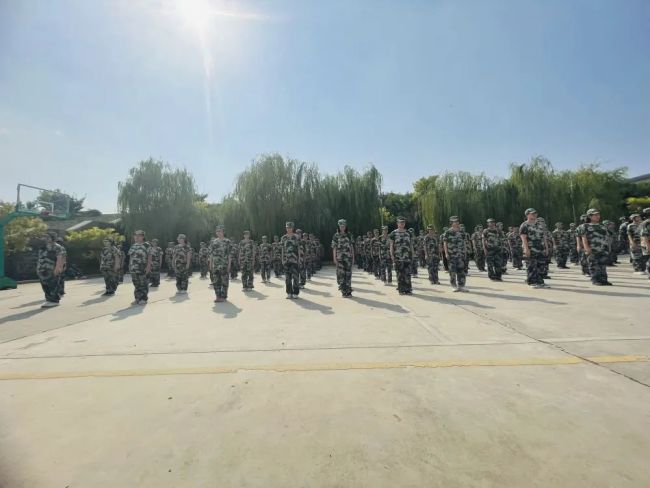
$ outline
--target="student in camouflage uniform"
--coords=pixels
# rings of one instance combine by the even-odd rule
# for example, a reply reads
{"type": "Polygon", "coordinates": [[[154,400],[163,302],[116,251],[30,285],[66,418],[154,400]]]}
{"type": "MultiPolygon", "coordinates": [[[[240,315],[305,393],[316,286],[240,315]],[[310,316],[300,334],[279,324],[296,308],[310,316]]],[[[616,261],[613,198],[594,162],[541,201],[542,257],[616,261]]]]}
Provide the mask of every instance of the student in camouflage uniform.
{"type": "Polygon", "coordinates": [[[305,244],[303,240],[303,233],[301,229],[296,229],[295,232],[299,240],[300,254],[300,259],[298,264],[299,272],[299,288],[304,289],[306,284],[305,264],[306,256],[306,248],[305,244]]]}
{"type": "Polygon", "coordinates": [[[45,303],[41,304],[41,308],[48,308],[58,306],[61,298],[60,291],[60,276],[62,275],[64,267],[64,250],[60,245],[56,243],[56,234],[53,232],[49,232],[44,236],[43,243],[38,252],[37,266],[36,271],[45,296],[45,303]]]}
{"type": "Polygon", "coordinates": [[[422,240],[428,271],[429,280],[431,284],[440,284],[439,279],[440,245],[439,239],[432,225],[427,225],[427,233],[422,240]]]}
{"type": "Polygon", "coordinates": [[[200,247],[198,253],[198,262],[200,273],[200,279],[206,279],[209,271],[209,248],[205,242],[200,242],[200,247]]]}
{"type": "Polygon", "coordinates": [[[239,244],[239,262],[241,269],[242,288],[245,292],[254,289],[254,265],[256,254],[256,244],[250,237],[250,231],[246,230],[243,234],[243,238],[239,244]]]}
{"type": "Polygon", "coordinates": [[[645,218],[640,226],[640,231],[641,243],[643,250],[643,254],[644,254],[648,277],[650,280],[650,207],[643,209],[643,213],[645,218]]]}
{"type": "Polygon", "coordinates": [[[259,255],[261,271],[262,282],[265,283],[269,282],[271,279],[272,244],[268,243],[268,238],[265,234],[262,238],[262,242],[259,246],[259,255]]]}
{"type": "Polygon", "coordinates": [[[537,218],[537,223],[542,229],[546,247],[546,251],[543,257],[541,270],[542,274],[542,278],[546,279],[550,279],[549,272],[549,266],[551,261],[551,257],[553,253],[553,242],[552,235],[548,229],[546,225],[545,220],[542,216],[537,218]]]}
{"type": "Polygon", "coordinates": [[[371,251],[372,267],[372,271],[374,275],[377,280],[381,279],[380,271],[381,261],[381,247],[379,230],[374,228],[373,232],[373,236],[371,240],[371,251]]]}
{"type": "Polygon", "coordinates": [[[238,279],[239,263],[239,242],[231,241],[232,246],[231,247],[231,254],[230,279],[233,280],[238,279]]]}
{"type": "Polygon", "coordinates": [[[300,287],[300,276],[299,263],[302,258],[301,254],[302,250],[299,237],[294,231],[294,226],[293,222],[286,222],[286,234],[281,239],[282,259],[285,275],[285,286],[288,299],[298,298],[300,287]]]}
{"type": "Polygon", "coordinates": [[[580,225],[577,226],[575,236],[576,234],[576,246],[578,253],[578,259],[584,276],[589,276],[589,269],[588,265],[587,256],[583,247],[582,237],[585,231],[585,227],[590,221],[589,215],[584,214],[580,216],[580,225]]]}
{"type": "Polygon", "coordinates": [[[60,236],[56,237],[55,242],[62,248],[63,252],[63,269],[59,276],[59,295],[62,297],[65,293],[65,278],[67,266],[67,251],[64,245],[64,239],[60,236]]]}
{"type": "Polygon", "coordinates": [[[372,264],[371,241],[371,232],[367,232],[366,237],[365,235],[363,244],[364,264],[364,270],[369,273],[373,272],[372,271],[372,264]]]}
{"type": "Polygon", "coordinates": [[[606,230],[607,235],[608,249],[607,266],[616,266],[617,254],[617,231],[615,225],[615,223],[608,220],[603,220],[602,223],[606,230]]]}
{"type": "Polygon", "coordinates": [[[388,232],[388,226],[381,226],[382,234],[380,237],[380,275],[384,284],[392,284],[392,264],[390,252],[390,240],[388,232]]]}
{"type": "Polygon", "coordinates": [[[517,228],[513,227],[509,227],[509,233],[507,234],[508,246],[512,257],[513,267],[518,270],[521,270],[523,266],[522,260],[523,256],[522,246],[522,242],[517,228]]]}
{"type": "Polygon", "coordinates": [[[483,230],[483,244],[489,279],[495,281],[502,281],[502,273],[503,267],[501,262],[503,254],[502,251],[502,245],[500,232],[495,223],[495,219],[489,218],[487,221],[487,228],[483,230]]]}
{"type": "Polygon", "coordinates": [[[104,278],[105,284],[105,292],[103,296],[113,296],[118,286],[118,272],[120,259],[119,250],[115,247],[114,242],[111,238],[105,238],[103,241],[103,247],[100,256],[100,266],[99,268],[104,278]]]}
{"type": "Polygon", "coordinates": [[[578,264],[578,252],[576,242],[576,224],[572,222],[569,225],[569,229],[567,232],[569,236],[569,260],[571,263],[578,264]]]}
{"type": "Polygon", "coordinates": [[[331,245],[332,249],[333,261],[336,267],[338,288],[344,298],[348,298],[352,296],[351,280],[352,274],[352,268],[354,264],[354,247],[352,238],[347,231],[347,223],[345,219],[339,219],[338,224],[339,231],[334,234],[331,245]]]}
{"type": "Polygon", "coordinates": [[[145,233],[141,230],[136,230],[134,234],[134,242],[129,249],[129,271],[131,275],[131,279],[134,286],[134,294],[135,300],[131,305],[143,305],[147,303],[148,297],[149,286],[147,277],[151,270],[151,257],[149,253],[149,249],[145,244],[145,233]]]}
{"type": "Polygon", "coordinates": [[[592,284],[599,286],[612,285],[608,280],[606,267],[607,263],[609,250],[607,232],[605,226],[600,223],[600,212],[596,209],[592,208],[587,211],[587,214],[590,218],[590,222],[585,225],[585,229],[582,238],[583,247],[588,257],[591,278],[592,284]]]}
{"type": "MultiPolygon", "coordinates": [[[[466,230],[464,224],[460,224],[459,228],[461,233],[462,233],[465,244],[465,248],[464,271],[466,277],[469,273],[469,255],[471,247],[471,240],[469,234],[466,230]]],[[[466,289],[461,291],[467,291],[466,289]]]]}
{"type": "Polygon", "coordinates": [[[465,288],[466,276],[466,272],[465,261],[468,257],[467,252],[467,244],[465,234],[460,227],[459,218],[451,215],[450,220],[451,227],[442,235],[444,250],[449,266],[450,282],[454,292],[464,292],[469,291],[465,288]]]}
{"type": "Polygon", "coordinates": [[[411,240],[412,250],[413,248],[413,253],[410,264],[411,264],[411,272],[410,276],[418,277],[418,269],[417,252],[419,244],[419,240],[415,232],[414,228],[409,228],[408,231],[411,240]]]}
{"type": "Polygon", "coordinates": [[[152,239],[151,244],[149,251],[151,258],[151,270],[149,274],[149,279],[150,287],[155,288],[159,287],[160,283],[160,275],[163,257],[163,250],[158,245],[158,239],[152,239]]]}
{"type": "Polygon", "coordinates": [[[421,228],[418,238],[418,250],[417,250],[419,261],[419,266],[425,268],[423,267],[428,267],[427,264],[425,249],[425,232],[421,228]]]}
{"type": "Polygon", "coordinates": [[[548,246],[544,234],[544,228],[537,223],[537,211],[532,208],[528,208],[525,212],[527,220],[522,223],[519,229],[520,236],[522,241],[525,259],[527,260],[527,284],[536,288],[551,288],[544,283],[543,274],[543,268],[545,261],[545,257],[548,252],[548,246]]]}
{"type": "Polygon", "coordinates": [[[485,254],[482,237],[483,232],[483,228],[481,225],[477,225],[474,232],[471,236],[472,247],[474,252],[474,259],[478,270],[484,272],[486,271],[485,266],[485,254]]]}
{"type": "Polygon", "coordinates": [[[497,222],[496,227],[499,232],[499,239],[501,251],[501,274],[507,274],[507,264],[510,257],[509,248],[506,235],[504,231],[504,224],[501,222],[497,222]]]}
{"type": "Polygon", "coordinates": [[[177,238],[178,243],[174,248],[172,263],[176,278],[176,282],[177,294],[187,294],[190,273],[193,254],[192,249],[187,242],[186,234],[179,234],[177,238]]]}
{"type": "Polygon", "coordinates": [[[645,274],[645,260],[641,244],[641,234],[640,230],[641,218],[639,214],[635,213],[635,214],[630,215],[630,222],[627,226],[627,233],[631,258],[633,267],[635,274],[645,274]]]}
{"type": "Polygon", "coordinates": [[[307,281],[311,279],[311,272],[313,264],[313,255],[311,243],[309,239],[309,235],[307,232],[303,232],[301,236],[301,242],[303,247],[304,257],[303,267],[301,271],[301,288],[305,286],[307,281]]]}
{"type": "Polygon", "coordinates": [[[209,248],[209,267],[211,275],[213,279],[213,287],[216,297],[214,302],[222,302],[228,299],[228,293],[230,269],[232,258],[232,244],[230,240],[225,237],[224,226],[219,224],[216,228],[216,238],[211,240],[209,248]]]}
{"type": "Polygon", "coordinates": [[[555,253],[556,266],[561,269],[569,269],[566,265],[569,256],[570,248],[570,236],[569,232],[564,230],[562,221],[555,224],[555,229],[552,234],[555,253]]]}
{"type": "Polygon", "coordinates": [[[390,243],[390,250],[391,258],[397,274],[398,288],[399,295],[412,295],[411,275],[412,267],[412,261],[415,257],[412,238],[410,233],[404,229],[406,221],[404,217],[397,217],[397,228],[389,235],[390,243]]]}
{"type": "Polygon", "coordinates": [[[356,259],[358,269],[363,269],[364,267],[363,248],[363,238],[360,234],[356,239],[354,249],[355,247],[356,259]]]}
{"type": "Polygon", "coordinates": [[[619,222],[620,220],[619,231],[618,229],[619,235],[619,246],[620,252],[624,254],[629,252],[629,243],[627,229],[629,221],[626,217],[620,217],[619,222]]]}
{"type": "MultiPolygon", "coordinates": [[[[443,243],[442,256],[442,260],[444,271],[447,272],[449,271],[449,265],[447,257],[445,252],[444,251],[444,245],[443,243]]],[[[442,238],[447,231],[449,227],[443,227],[442,232],[443,233],[439,236],[442,242],[442,238]]]]}
{"type": "Polygon", "coordinates": [[[165,262],[167,269],[167,278],[174,278],[175,276],[173,266],[172,264],[173,260],[173,251],[175,246],[174,242],[168,242],[168,246],[165,250],[165,262]]]}
{"type": "Polygon", "coordinates": [[[273,270],[276,278],[280,277],[282,273],[282,252],[280,244],[279,238],[276,234],[273,238],[272,249],[272,260],[273,270]]]}

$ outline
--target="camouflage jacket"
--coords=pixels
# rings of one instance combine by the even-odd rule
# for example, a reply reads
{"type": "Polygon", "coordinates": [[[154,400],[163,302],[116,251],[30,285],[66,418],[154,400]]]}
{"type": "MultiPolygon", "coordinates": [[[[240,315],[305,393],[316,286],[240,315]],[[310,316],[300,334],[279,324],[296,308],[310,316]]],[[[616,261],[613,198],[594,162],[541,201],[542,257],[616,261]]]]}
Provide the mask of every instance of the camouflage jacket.
{"type": "Polygon", "coordinates": [[[495,228],[487,228],[483,230],[483,241],[487,249],[492,251],[496,250],[501,249],[502,245],[501,235],[499,234],[502,232],[495,228]]]}
{"type": "Polygon", "coordinates": [[[223,238],[217,238],[212,240],[208,249],[210,259],[214,270],[222,270],[227,269],[233,250],[233,246],[231,241],[225,237],[223,238]]]}
{"type": "Polygon", "coordinates": [[[423,241],[423,246],[427,256],[434,259],[439,258],[439,237],[435,234],[431,235],[427,234],[422,241],[423,241]]]}
{"type": "Polygon", "coordinates": [[[63,247],[56,243],[49,243],[39,249],[37,264],[37,274],[40,279],[45,279],[49,278],[53,275],[57,259],[60,256],[64,256],[65,251],[63,247]]]}
{"type": "Polygon", "coordinates": [[[339,262],[351,262],[353,257],[354,249],[353,242],[348,233],[337,232],[333,235],[331,246],[334,251],[336,258],[339,262]]]}
{"type": "Polygon", "coordinates": [[[140,274],[145,273],[148,262],[149,254],[149,250],[144,243],[135,243],[130,246],[128,253],[129,255],[129,273],[136,273],[140,274]]]}
{"type": "Polygon", "coordinates": [[[161,268],[161,261],[163,254],[163,249],[158,246],[151,246],[149,250],[149,254],[152,259],[152,270],[157,271],[161,268]]]}
{"type": "Polygon", "coordinates": [[[200,247],[198,254],[199,263],[201,264],[205,264],[209,261],[210,251],[208,246],[202,246],[204,247],[200,247]]]}
{"type": "Polygon", "coordinates": [[[390,260],[390,237],[391,236],[387,235],[386,236],[382,235],[379,239],[380,239],[380,256],[382,260],[390,260]]]}
{"type": "Polygon", "coordinates": [[[471,236],[472,243],[474,248],[475,252],[483,253],[484,252],[483,245],[483,236],[482,231],[475,231],[471,236]]]}
{"type": "Polygon", "coordinates": [[[570,241],[571,237],[568,231],[564,230],[556,229],[552,232],[553,242],[554,246],[559,249],[564,250],[568,250],[570,246],[570,241]]]}
{"type": "Polygon", "coordinates": [[[371,240],[371,249],[372,257],[376,259],[380,259],[381,247],[380,238],[378,235],[377,237],[373,237],[371,240]]]}
{"type": "Polygon", "coordinates": [[[454,229],[450,228],[443,234],[442,238],[443,242],[447,244],[447,249],[450,257],[463,257],[467,254],[466,239],[466,234],[462,231],[455,231],[454,229]]]}
{"type": "Polygon", "coordinates": [[[401,232],[396,229],[389,234],[389,237],[393,245],[393,256],[396,261],[409,261],[413,259],[413,243],[410,235],[408,231],[401,232]]]}
{"type": "Polygon", "coordinates": [[[637,224],[633,222],[630,222],[627,226],[627,235],[632,238],[633,242],[638,245],[640,245],[641,240],[640,225],[637,224]]]}
{"type": "Polygon", "coordinates": [[[272,248],[272,256],[273,260],[279,260],[281,259],[282,251],[281,243],[279,242],[274,242],[271,244],[272,248]]]}
{"type": "Polygon", "coordinates": [[[100,256],[100,271],[113,271],[120,258],[119,251],[114,245],[110,245],[106,247],[103,247],[100,256]]]}
{"type": "Polygon", "coordinates": [[[301,247],[300,240],[296,234],[284,234],[281,239],[281,247],[283,254],[283,263],[296,264],[300,262],[301,247]]]}
{"type": "Polygon", "coordinates": [[[191,247],[186,244],[182,245],[178,244],[174,247],[173,258],[173,266],[176,271],[184,271],[189,269],[191,264],[190,259],[190,255],[192,251],[191,247]]]}
{"type": "Polygon", "coordinates": [[[260,262],[270,262],[272,258],[272,244],[268,243],[261,243],[259,246],[259,256],[260,262]]]}
{"type": "Polygon", "coordinates": [[[604,225],[600,223],[589,223],[585,225],[585,229],[584,236],[591,247],[592,253],[597,254],[605,253],[609,252],[609,247],[607,231],[604,225]]]}
{"type": "Polygon", "coordinates": [[[254,263],[256,243],[251,239],[243,239],[239,245],[239,255],[240,263],[254,263]]]}
{"type": "Polygon", "coordinates": [[[174,247],[173,246],[171,247],[167,247],[165,250],[165,258],[167,263],[171,264],[171,261],[173,257],[173,251],[174,247]]]}
{"type": "Polygon", "coordinates": [[[529,248],[532,253],[544,253],[546,249],[545,246],[545,231],[537,222],[531,223],[525,221],[520,225],[519,232],[520,235],[526,235],[528,239],[528,244],[529,248]]]}

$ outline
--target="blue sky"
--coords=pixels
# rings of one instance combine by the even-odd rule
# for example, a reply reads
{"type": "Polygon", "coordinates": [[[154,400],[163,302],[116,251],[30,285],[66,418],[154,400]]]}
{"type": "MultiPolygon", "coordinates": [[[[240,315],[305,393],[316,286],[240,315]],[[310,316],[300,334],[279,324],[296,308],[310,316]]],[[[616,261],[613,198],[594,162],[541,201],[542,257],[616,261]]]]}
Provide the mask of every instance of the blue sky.
{"type": "Polygon", "coordinates": [[[361,169],[372,161],[383,173],[385,190],[408,191],[417,178],[450,170],[482,171],[491,176],[506,176],[510,162],[525,162],[535,155],[545,155],[560,170],[598,161],[606,168],[628,166],[630,176],[650,172],[650,8],[648,0],[511,0],[348,1],[330,0],[223,1],[191,0],[189,8],[171,0],[0,1],[0,199],[13,199],[16,181],[59,188],[87,198],[87,207],[115,211],[117,184],[139,160],[152,156],[189,169],[213,202],[232,189],[235,176],[261,153],[273,152],[317,163],[323,172],[337,172],[346,164],[361,169]]]}

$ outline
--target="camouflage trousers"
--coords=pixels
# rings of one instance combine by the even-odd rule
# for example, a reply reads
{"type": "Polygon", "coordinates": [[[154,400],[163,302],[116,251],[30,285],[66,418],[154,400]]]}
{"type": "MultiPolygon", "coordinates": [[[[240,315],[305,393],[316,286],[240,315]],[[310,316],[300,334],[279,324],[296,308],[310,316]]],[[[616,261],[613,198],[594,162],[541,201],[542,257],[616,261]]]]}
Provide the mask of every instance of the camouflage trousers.
{"type": "Polygon", "coordinates": [[[449,268],[450,282],[453,288],[461,288],[465,286],[466,279],[465,262],[465,257],[462,255],[453,255],[448,258],[449,268]]]}
{"type": "Polygon", "coordinates": [[[282,273],[282,264],[280,259],[273,259],[273,271],[275,275],[276,279],[280,277],[282,273]]]}
{"type": "Polygon", "coordinates": [[[107,270],[102,270],[102,274],[104,278],[106,290],[107,293],[114,293],[118,286],[118,272],[112,269],[107,270]]]}
{"type": "Polygon", "coordinates": [[[411,275],[414,276],[418,276],[418,263],[417,258],[414,258],[410,261],[411,265],[411,275]]]}
{"type": "Polygon", "coordinates": [[[300,278],[299,274],[300,272],[298,263],[287,263],[284,265],[285,279],[285,286],[287,294],[299,295],[300,286],[300,278]]]}
{"type": "Polygon", "coordinates": [[[176,283],[176,287],[178,291],[186,291],[188,288],[189,278],[190,274],[190,270],[186,269],[175,269],[176,283]]]}
{"type": "Polygon", "coordinates": [[[421,267],[427,267],[428,265],[425,254],[423,251],[421,251],[419,257],[419,263],[421,267]]]}
{"type": "Polygon", "coordinates": [[[234,258],[233,258],[231,262],[231,266],[230,277],[231,279],[235,279],[238,277],[239,265],[238,261],[234,258]]]}
{"type": "Polygon", "coordinates": [[[203,260],[199,262],[200,275],[203,279],[204,278],[208,275],[209,268],[207,260],[203,261],[203,260]]]}
{"type": "Polygon", "coordinates": [[[587,257],[588,261],[591,278],[592,283],[606,283],[608,280],[607,270],[606,267],[608,259],[608,254],[606,250],[602,252],[595,253],[593,252],[587,257]]]}
{"type": "Polygon", "coordinates": [[[443,265],[443,267],[445,271],[449,271],[449,262],[445,254],[443,253],[442,259],[443,265]]]}
{"type": "Polygon", "coordinates": [[[549,268],[550,263],[552,258],[544,253],[540,261],[541,261],[541,268],[540,268],[542,275],[543,278],[548,278],[549,268]]]}
{"type": "Polygon", "coordinates": [[[160,284],[160,270],[159,268],[157,269],[152,269],[152,270],[149,274],[149,278],[150,286],[153,287],[158,287],[160,284]]]}
{"type": "Polygon", "coordinates": [[[345,260],[338,260],[336,269],[337,277],[338,288],[344,296],[345,295],[351,293],[352,289],[351,287],[352,269],[352,265],[351,261],[345,260]]]}
{"type": "Polygon", "coordinates": [[[59,287],[60,283],[59,276],[56,276],[52,273],[48,273],[47,275],[39,276],[40,283],[45,296],[46,301],[49,302],[58,303],[60,300],[60,291],[59,287]]]}
{"type": "Polygon", "coordinates": [[[299,282],[300,286],[305,286],[306,282],[307,275],[306,274],[306,267],[305,263],[301,263],[299,266],[299,282]]]}
{"type": "Polygon", "coordinates": [[[555,258],[557,267],[561,268],[566,267],[566,265],[569,255],[569,250],[565,248],[556,248],[555,253],[555,258]]]}
{"type": "Polygon", "coordinates": [[[430,256],[427,264],[429,279],[430,282],[434,284],[439,284],[439,262],[440,260],[438,256],[430,256]]]}
{"type": "Polygon", "coordinates": [[[397,275],[398,292],[403,293],[407,293],[412,291],[411,274],[412,266],[410,261],[406,260],[398,260],[394,262],[397,275]]]}
{"type": "Polygon", "coordinates": [[[577,248],[575,245],[571,245],[569,249],[569,258],[568,258],[571,263],[578,263],[578,253],[577,248]]]}
{"type": "Polygon", "coordinates": [[[215,294],[217,298],[227,298],[228,294],[229,280],[229,275],[227,267],[222,267],[220,268],[216,268],[212,273],[212,281],[215,294]]]}
{"type": "Polygon", "coordinates": [[[486,256],[486,261],[488,272],[488,277],[491,279],[497,279],[501,278],[502,273],[503,269],[502,260],[502,253],[501,249],[488,249],[486,256]]]}
{"type": "Polygon", "coordinates": [[[521,249],[517,249],[512,253],[512,257],[513,267],[520,269],[524,266],[522,261],[523,255],[521,249]]]}
{"type": "Polygon", "coordinates": [[[381,263],[380,277],[384,283],[392,283],[392,261],[388,258],[382,258],[381,263]]]}
{"type": "Polygon", "coordinates": [[[646,261],[645,257],[640,246],[635,247],[637,248],[630,248],[630,255],[632,262],[633,268],[635,272],[641,271],[645,271],[645,267],[646,261]]]}
{"type": "Polygon", "coordinates": [[[263,281],[267,281],[271,279],[271,262],[267,260],[261,260],[260,262],[261,272],[261,276],[263,281]]]}
{"type": "Polygon", "coordinates": [[[241,275],[242,282],[242,286],[244,289],[253,288],[254,275],[253,270],[253,263],[245,261],[241,263],[241,269],[242,277],[241,275]]]}
{"type": "Polygon", "coordinates": [[[543,266],[546,260],[544,253],[531,251],[531,255],[527,260],[527,285],[533,285],[544,284],[543,275],[543,266]]]}
{"type": "Polygon", "coordinates": [[[485,255],[483,251],[478,252],[478,250],[475,254],[475,260],[474,258],[477,268],[481,271],[485,271],[485,266],[486,264],[485,259],[485,255]]]}
{"type": "Polygon", "coordinates": [[[372,269],[373,273],[376,278],[381,278],[381,259],[377,256],[373,256],[372,261],[372,269]]]}
{"type": "Polygon", "coordinates": [[[589,268],[586,254],[582,248],[579,252],[579,262],[581,266],[582,270],[583,275],[589,275],[589,268]]]}
{"type": "Polygon", "coordinates": [[[146,273],[132,272],[131,275],[132,282],[134,286],[134,296],[137,301],[142,300],[147,301],[148,297],[149,285],[146,273]]]}
{"type": "Polygon", "coordinates": [[[507,271],[507,264],[510,258],[509,250],[506,248],[502,248],[501,254],[501,258],[502,274],[506,273],[507,271]]]}
{"type": "Polygon", "coordinates": [[[172,261],[171,258],[165,260],[167,268],[167,276],[168,278],[172,277],[171,278],[175,277],[175,273],[172,265],[172,261]]]}

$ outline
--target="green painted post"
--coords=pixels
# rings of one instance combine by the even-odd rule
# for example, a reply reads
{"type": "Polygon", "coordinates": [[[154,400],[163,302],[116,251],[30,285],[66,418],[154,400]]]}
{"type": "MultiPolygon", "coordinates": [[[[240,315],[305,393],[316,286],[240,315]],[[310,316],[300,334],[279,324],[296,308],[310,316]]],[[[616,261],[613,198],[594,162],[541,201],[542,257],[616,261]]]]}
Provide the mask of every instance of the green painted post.
{"type": "Polygon", "coordinates": [[[15,214],[11,213],[6,216],[0,221],[0,290],[7,289],[15,289],[17,286],[16,282],[12,279],[5,276],[5,267],[4,244],[4,237],[5,227],[9,222],[15,218],[15,214]]]}

